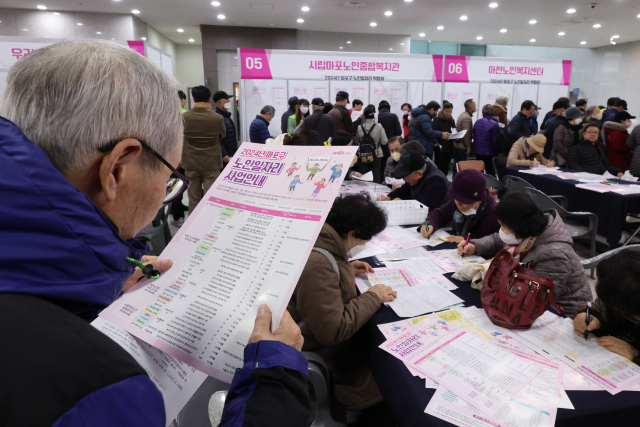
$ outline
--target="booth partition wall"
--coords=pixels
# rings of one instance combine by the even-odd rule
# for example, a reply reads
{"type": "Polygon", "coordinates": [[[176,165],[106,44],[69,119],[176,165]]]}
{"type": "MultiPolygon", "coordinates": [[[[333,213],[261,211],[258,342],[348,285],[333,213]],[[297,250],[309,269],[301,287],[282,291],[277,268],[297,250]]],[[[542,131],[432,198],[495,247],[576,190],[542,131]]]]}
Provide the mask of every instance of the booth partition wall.
{"type": "Polygon", "coordinates": [[[326,102],[334,102],[337,91],[348,91],[351,100],[360,99],[366,105],[371,103],[377,106],[380,101],[386,100],[390,103],[392,112],[401,115],[401,105],[406,102],[415,107],[433,100],[440,102],[447,100],[454,105],[454,118],[464,110],[464,100],[473,99],[479,104],[474,119],[478,119],[483,104],[493,104],[498,94],[507,94],[510,98],[508,113],[510,117],[518,112],[523,101],[530,100],[536,103],[542,111],[548,111],[559,97],[568,95],[571,71],[571,61],[473,57],[474,56],[322,52],[290,50],[246,49],[239,48],[238,52],[240,72],[240,103],[242,140],[247,142],[250,123],[266,104],[276,108],[276,117],[268,127],[272,136],[281,134],[279,115],[288,109],[287,101],[290,96],[311,100],[318,96],[326,102]]]}

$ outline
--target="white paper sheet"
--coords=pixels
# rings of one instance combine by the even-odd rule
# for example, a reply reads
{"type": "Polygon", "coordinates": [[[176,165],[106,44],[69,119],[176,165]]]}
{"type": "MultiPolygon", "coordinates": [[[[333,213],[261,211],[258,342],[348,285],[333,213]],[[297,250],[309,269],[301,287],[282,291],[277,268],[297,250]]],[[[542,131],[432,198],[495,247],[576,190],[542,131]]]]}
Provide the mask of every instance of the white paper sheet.
{"type": "Polygon", "coordinates": [[[452,133],[449,138],[450,140],[459,139],[463,138],[466,134],[468,130],[463,130],[459,132],[452,133]]]}
{"type": "Polygon", "coordinates": [[[377,259],[382,262],[403,260],[412,259],[420,259],[425,258],[426,250],[424,247],[417,247],[415,248],[409,249],[387,253],[380,255],[376,256],[377,259]]]}
{"type": "Polygon", "coordinates": [[[442,288],[440,284],[436,282],[428,282],[417,286],[402,288],[396,290],[397,298],[393,301],[387,303],[399,317],[413,317],[447,308],[455,304],[463,303],[464,301],[449,291],[442,288]]]}
{"type": "Polygon", "coordinates": [[[396,291],[408,288],[417,284],[413,283],[411,278],[406,271],[399,269],[394,269],[386,268],[384,269],[378,269],[373,273],[368,273],[366,276],[368,281],[371,286],[375,286],[379,284],[391,287],[396,291]]]}
{"type": "MultiPolygon", "coordinates": [[[[400,268],[409,271],[412,277],[415,278],[418,283],[424,283],[434,278],[434,276],[441,276],[445,271],[437,264],[427,257],[423,257],[422,259],[415,259],[400,261],[385,261],[385,265],[389,268],[400,268]]],[[[458,289],[449,281],[454,287],[453,289],[458,289]]],[[[448,285],[447,289],[452,290],[448,285]]]]}
{"type": "MultiPolygon", "coordinates": [[[[566,409],[575,410],[575,408],[572,403],[567,394],[566,391],[562,390],[561,391],[558,403],[558,409],[566,409]]],[[[564,370],[570,369],[569,367],[565,366],[564,370]]]]}
{"type": "Polygon", "coordinates": [[[116,342],[134,358],[147,373],[162,394],[165,408],[167,426],[171,425],[174,419],[197,390],[207,377],[207,375],[133,336],[127,332],[102,318],[99,317],[90,324],[116,342]]]}
{"type": "Polygon", "coordinates": [[[393,185],[391,184],[395,184],[401,186],[405,184],[405,181],[402,179],[397,179],[390,177],[386,177],[385,180],[386,184],[393,185]]]}
{"type": "Polygon", "coordinates": [[[231,382],[236,369],[243,366],[244,349],[253,328],[258,307],[263,303],[269,305],[273,314],[272,329],[277,327],[339,189],[345,174],[330,182],[331,168],[339,163],[349,164],[358,148],[274,146],[244,143],[234,157],[160,256],[173,260],[173,267],[155,280],[143,279],[99,315],[148,343],[205,373],[223,381],[231,382]],[[303,176],[303,184],[292,182],[295,177],[286,173],[293,163],[300,165],[310,160],[326,167],[311,177],[303,176]]]}
{"type": "Polygon", "coordinates": [[[373,182],[373,174],[371,170],[360,177],[354,176],[353,179],[361,181],[372,182],[373,182]]]}
{"type": "Polygon", "coordinates": [[[399,226],[388,226],[384,231],[375,236],[365,245],[365,249],[352,259],[359,259],[389,253],[395,253],[399,251],[428,245],[428,240],[424,238],[419,234],[410,232],[409,230],[399,226]]]}
{"type": "Polygon", "coordinates": [[[441,319],[437,315],[433,315],[414,326],[401,335],[382,344],[381,348],[422,372],[489,416],[493,415],[542,371],[539,366],[535,366],[524,359],[500,348],[486,340],[465,332],[441,319]]]}
{"type": "Polygon", "coordinates": [[[481,263],[485,261],[482,257],[475,255],[465,255],[464,258],[458,254],[456,248],[451,250],[429,251],[426,256],[431,259],[447,272],[454,272],[464,264],[481,263]]]}

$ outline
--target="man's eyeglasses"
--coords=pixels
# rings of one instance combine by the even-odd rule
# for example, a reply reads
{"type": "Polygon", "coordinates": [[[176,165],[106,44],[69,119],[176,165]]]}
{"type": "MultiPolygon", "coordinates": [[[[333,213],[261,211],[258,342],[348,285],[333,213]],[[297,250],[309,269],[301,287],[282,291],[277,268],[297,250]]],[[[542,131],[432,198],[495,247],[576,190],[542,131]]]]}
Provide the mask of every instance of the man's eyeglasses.
{"type": "MultiPolygon", "coordinates": [[[[139,141],[142,147],[151,153],[155,157],[172,171],[172,175],[167,182],[166,187],[166,195],[163,204],[168,204],[178,199],[187,190],[191,183],[186,177],[176,169],[158,153],[145,142],[136,138],[131,138],[139,141]]],[[[124,139],[110,142],[99,148],[100,152],[106,153],[114,149],[116,145],[125,139],[130,139],[125,137],[124,139]]]]}

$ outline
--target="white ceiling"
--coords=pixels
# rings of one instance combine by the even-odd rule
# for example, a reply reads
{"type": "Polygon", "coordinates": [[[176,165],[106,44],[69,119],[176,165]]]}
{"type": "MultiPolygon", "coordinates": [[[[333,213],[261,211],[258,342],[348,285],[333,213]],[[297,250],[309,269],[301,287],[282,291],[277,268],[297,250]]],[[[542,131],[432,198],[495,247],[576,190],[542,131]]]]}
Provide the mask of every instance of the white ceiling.
{"type": "Polygon", "coordinates": [[[115,13],[129,13],[133,8],[142,11],[137,16],[179,44],[187,44],[190,37],[200,42],[199,24],[289,28],[306,30],[363,33],[402,34],[411,36],[412,40],[425,40],[462,43],[526,45],[564,47],[595,47],[607,45],[612,35],[619,35],[618,43],[640,40],[640,0],[495,0],[499,5],[495,9],[488,6],[493,0],[414,0],[410,2],[403,0],[361,0],[366,4],[362,9],[346,8],[343,0],[219,0],[221,6],[213,7],[210,0],[87,0],[81,3],[70,0],[2,0],[2,7],[26,8],[30,2],[34,6],[44,4],[51,10],[85,11],[115,13]],[[222,21],[215,17],[222,13],[227,17],[222,21]],[[301,12],[301,6],[308,6],[311,11],[301,12]],[[469,20],[461,21],[460,15],[467,15],[469,20]],[[565,12],[571,8],[578,10],[572,14],[565,12]],[[527,23],[532,19],[538,20],[536,25],[527,23]],[[388,17],[383,14],[389,10],[394,14],[388,17]],[[300,24],[295,21],[301,17],[306,21],[300,24]],[[439,25],[445,26],[444,30],[436,30],[439,25]],[[186,32],[178,33],[177,28],[183,28],[186,32]],[[593,24],[601,24],[600,28],[594,29],[593,24]],[[369,25],[373,21],[377,23],[376,28],[369,25]],[[498,31],[503,28],[507,29],[506,34],[498,31]],[[557,36],[562,30],[567,35],[557,36]],[[480,42],[475,38],[479,36],[484,37],[480,42]],[[597,3],[593,10],[589,5],[597,3]],[[418,36],[423,31],[426,37],[418,36]]]}

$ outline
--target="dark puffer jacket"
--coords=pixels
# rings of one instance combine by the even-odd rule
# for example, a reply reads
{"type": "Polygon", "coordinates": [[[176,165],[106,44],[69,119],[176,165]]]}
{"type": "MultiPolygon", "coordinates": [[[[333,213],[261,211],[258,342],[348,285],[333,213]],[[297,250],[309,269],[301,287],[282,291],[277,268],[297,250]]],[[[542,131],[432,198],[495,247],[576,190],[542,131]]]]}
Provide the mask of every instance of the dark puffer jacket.
{"type": "Polygon", "coordinates": [[[269,131],[269,122],[258,114],[251,124],[249,130],[250,142],[255,143],[265,144],[266,140],[272,138],[269,131]]]}
{"type": "Polygon", "coordinates": [[[400,122],[397,115],[395,113],[391,113],[389,109],[384,108],[380,108],[378,115],[378,123],[384,128],[387,138],[391,138],[397,136],[402,136],[402,127],[400,126],[400,122]]]}
{"type": "Polygon", "coordinates": [[[525,116],[522,112],[518,112],[513,118],[509,125],[508,130],[511,137],[514,141],[519,139],[523,137],[528,138],[532,135],[531,127],[530,126],[529,117],[525,116]]]}
{"type": "MultiPolygon", "coordinates": [[[[552,279],[555,285],[554,294],[557,303],[564,308],[566,315],[573,318],[579,308],[585,306],[587,302],[592,301],[592,292],[584,269],[572,246],[573,242],[559,214],[554,209],[545,211],[545,215],[548,219],[548,225],[537,239],[531,249],[520,262],[527,264],[535,262],[534,271],[540,274],[552,279]]],[[[505,245],[499,236],[499,232],[477,240],[471,240],[470,243],[475,245],[478,254],[488,259],[494,257],[505,245]]]]}
{"type": "MultiPolygon", "coordinates": [[[[436,117],[432,121],[432,126],[434,130],[442,132],[446,132],[453,133],[457,132],[456,123],[453,117],[446,118],[441,110],[436,117]]],[[[448,139],[446,141],[440,138],[436,140],[440,145],[443,152],[449,153],[453,153],[454,144],[453,141],[448,139]]]]}
{"type": "Polygon", "coordinates": [[[438,208],[444,204],[450,199],[447,194],[452,184],[430,159],[427,159],[426,165],[426,169],[423,176],[414,187],[406,183],[397,189],[389,193],[388,197],[392,200],[399,198],[403,200],[416,200],[428,207],[430,211],[438,208]]]}
{"type": "Polygon", "coordinates": [[[604,147],[594,144],[587,140],[583,140],[571,149],[567,157],[568,168],[574,170],[586,172],[601,175],[607,171],[613,175],[616,175],[621,172],[618,168],[612,166],[609,162],[604,147]]]}
{"type": "Polygon", "coordinates": [[[433,129],[432,116],[422,108],[417,107],[411,111],[412,120],[409,126],[409,134],[407,141],[415,140],[421,143],[425,149],[425,154],[431,158],[433,155],[436,139],[442,138],[442,132],[433,129]]]}
{"type": "Polygon", "coordinates": [[[484,115],[483,118],[477,121],[474,126],[474,137],[473,152],[476,154],[488,156],[496,156],[499,152],[498,140],[499,128],[499,123],[496,118],[488,115],[484,115]]]}
{"type": "Polygon", "coordinates": [[[231,112],[216,107],[215,112],[223,116],[226,133],[225,137],[220,140],[220,145],[223,157],[226,156],[232,157],[235,153],[238,147],[237,140],[236,131],[235,126],[231,117],[231,112]]]}

